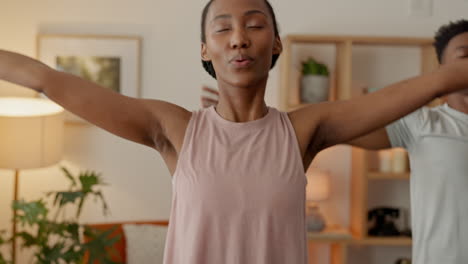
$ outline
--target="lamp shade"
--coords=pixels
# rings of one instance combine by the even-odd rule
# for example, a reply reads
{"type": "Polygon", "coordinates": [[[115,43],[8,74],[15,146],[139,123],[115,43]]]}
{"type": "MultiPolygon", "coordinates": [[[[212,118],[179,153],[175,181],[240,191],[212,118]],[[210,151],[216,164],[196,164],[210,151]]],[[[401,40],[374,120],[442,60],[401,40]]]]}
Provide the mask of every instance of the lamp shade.
{"type": "Polygon", "coordinates": [[[307,195],[307,200],[316,202],[321,201],[328,199],[330,191],[330,176],[328,172],[320,170],[315,168],[312,168],[307,171],[307,176],[308,182],[306,191],[307,195]]]}
{"type": "Polygon", "coordinates": [[[0,168],[5,169],[28,169],[46,167],[57,163],[62,158],[63,148],[64,114],[63,108],[49,100],[36,98],[24,98],[0,97],[0,168]]]}

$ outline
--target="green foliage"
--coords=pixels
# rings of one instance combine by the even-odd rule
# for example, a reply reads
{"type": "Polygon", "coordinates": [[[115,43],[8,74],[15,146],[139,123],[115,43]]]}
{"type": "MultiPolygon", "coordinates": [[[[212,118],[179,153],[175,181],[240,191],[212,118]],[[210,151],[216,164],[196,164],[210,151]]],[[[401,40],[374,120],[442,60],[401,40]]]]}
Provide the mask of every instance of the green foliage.
{"type": "MultiPolygon", "coordinates": [[[[120,236],[116,236],[110,239],[110,235],[114,232],[117,227],[112,228],[104,232],[95,230],[88,227],[85,227],[84,235],[90,238],[90,241],[84,245],[85,250],[89,251],[89,263],[93,263],[97,260],[103,264],[114,264],[118,263],[110,260],[106,255],[112,245],[117,242],[120,238],[120,236]]],[[[118,252],[112,252],[111,250],[110,254],[114,255],[118,252]]]]}
{"type": "MultiPolygon", "coordinates": [[[[8,242],[6,238],[4,237],[5,233],[5,231],[0,231],[0,247],[4,245],[8,242]]],[[[11,264],[11,262],[6,260],[0,253],[0,264],[11,264]]]]}
{"type": "Polygon", "coordinates": [[[318,62],[312,58],[309,58],[309,59],[303,62],[302,63],[303,68],[302,69],[302,74],[305,75],[312,75],[329,76],[329,72],[327,66],[324,64],[318,62]]]}
{"type": "Polygon", "coordinates": [[[90,196],[94,196],[102,202],[103,209],[103,213],[107,215],[108,207],[103,196],[101,191],[94,191],[93,188],[95,186],[101,186],[106,185],[103,181],[102,176],[93,172],[84,172],[79,175],[78,178],[73,177],[73,176],[66,168],[62,167],[62,170],[71,183],[69,191],[63,192],[54,192],[48,193],[48,196],[55,196],[53,204],[59,208],[57,215],[68,204],[74,204],[78,201],[78,205],[76,213],[76,217],[79,218],[84,203],[86,199],[90,196]],[[78,184],[80,189],[75,190],[78,184]]]}
{"type": "Polygon", "coordinates": [[[11,264],[11,262],[5,260],[1,254],[0,255],[0,264],[11,264]]]}
{"type": "Polygon", "coordinates": [[[4,238],[4,234],[7,232],[3,230],[4,231],[0,231],[0,246],[1,246],[6,243],[6,239],[4,238]]]}
{"type": "MultiPolygon", "coordinates": [[[[68,191],[64,191],[50,192],[46,194],[46,200],[53,197],[52,206],[48,210],[46,201],[42,199],[30,202],[22,201],[14,201],[12,206],[17,212],[16,220],[22,227],[26,227],[25,231],[17,233],[15,237],[20,238],[23,248],[30,248],[34,250],[34,264],[83,263],[84,254],[88,250],[90,257],[90,263],[97,261],[104,264],[115,264],[111,260],[107,249],[111,247],[114,243],[118,241],[119,237],[110,238],[109,235],[113,230],[103,232],[91,229],[87,226],[81,225],[78,222],[83,207],[86,201],[91,197],[93,197],[101,202],[103,213],[107,214],[108,208],[102,192],[96,188],[105,185],[100,174],[93,172],[84,172],[76,176],[70,173],[67,169],[62,167],[64,174],[71,183],[68,191]],[[71,219],[66,219],[65,209],[68,207],[75,208],[76,212],[71,219]],[[79,237],[83,233],[91,240],[85,243],[79,237]],[[49,215],[51,211],[56,211],[54,218],[49,215]]],[[[2,237],[3,232],[0,232],[0,246],[3,244],[11,243],[11,239],[7,240],[2,237]]],[[[0,253],[0,264],[11,264],[4,257],[0,253]]]]}

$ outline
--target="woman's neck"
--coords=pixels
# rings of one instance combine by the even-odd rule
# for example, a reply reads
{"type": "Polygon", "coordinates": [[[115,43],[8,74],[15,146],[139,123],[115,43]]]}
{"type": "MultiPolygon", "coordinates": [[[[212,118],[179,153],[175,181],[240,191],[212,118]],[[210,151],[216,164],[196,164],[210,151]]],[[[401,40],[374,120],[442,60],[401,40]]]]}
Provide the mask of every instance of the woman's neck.
{"type": "Polygon", "coordinates": [[[266,81],[254,86],[248,87],[235,87],[219,82],[219,101],[216,110],[220,116],[227,120],[234,122],[246,122],[259,119],[265,116],[268,111],[264,98],[265,95],[266,81]]]}

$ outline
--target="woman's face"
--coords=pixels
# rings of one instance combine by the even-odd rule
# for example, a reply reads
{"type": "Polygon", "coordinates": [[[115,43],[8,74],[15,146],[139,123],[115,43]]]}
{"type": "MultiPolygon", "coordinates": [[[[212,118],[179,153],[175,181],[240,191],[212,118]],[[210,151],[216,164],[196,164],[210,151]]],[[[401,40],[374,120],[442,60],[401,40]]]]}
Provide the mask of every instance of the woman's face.
{"type": "Polygon", "coordinates": [[[211,5],[206,18],[206,25],[205,29],[206,37],[206,43],[202,43],[202,59],[206,61],[211,61],[215,69],[218,81],[223,82],[236,87],[248,87],[256,84],[266,79],[271,66],[273,54],[279,54],[282,49],[279,37],[275,37],[273,21],[268,9],[264,0],[216,0],[211,5]]]}

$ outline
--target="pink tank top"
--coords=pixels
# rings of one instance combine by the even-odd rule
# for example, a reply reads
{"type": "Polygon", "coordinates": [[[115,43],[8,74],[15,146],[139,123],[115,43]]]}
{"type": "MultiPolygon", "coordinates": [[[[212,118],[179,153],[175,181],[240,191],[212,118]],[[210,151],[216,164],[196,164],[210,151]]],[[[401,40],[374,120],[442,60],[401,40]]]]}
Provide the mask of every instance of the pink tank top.
{"type": "Polygon", "coordinates": [[[270,107],[267,115],[260,119],[251,122],[237,123],[228,121],[219,116],[213,107],[194,112],[186,130],[184,141],[173,180],[173,193],[171,214],[164,259],[164,264],[307,264],[307,246],[305,220],[305,194],[306,180],[299,148],[294,130],[287,114],[270,107]]]}

